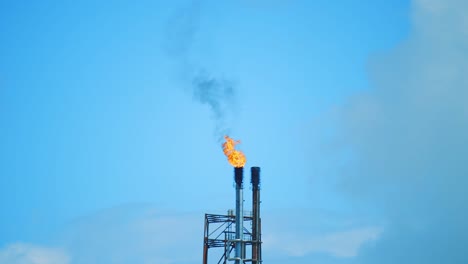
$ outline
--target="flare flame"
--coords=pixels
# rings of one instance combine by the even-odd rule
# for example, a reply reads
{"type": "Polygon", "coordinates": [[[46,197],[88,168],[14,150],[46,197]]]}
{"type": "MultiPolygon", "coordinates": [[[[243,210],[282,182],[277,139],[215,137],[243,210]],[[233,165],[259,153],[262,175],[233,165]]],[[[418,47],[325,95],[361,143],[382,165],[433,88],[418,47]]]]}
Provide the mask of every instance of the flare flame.
{"type": "Polygon", "coordinates": [[[235,149],[235,145],[239,144],[241,142],[238,140],[236,141],[231,138],[227,136],[225,136],[225,138],[226,142],[222,144],[224,154],[225,154],[228,160],[231,165],[238,168],[244,166],[246,162],[246,158],[244,154],[242,152],[235,149]]]}

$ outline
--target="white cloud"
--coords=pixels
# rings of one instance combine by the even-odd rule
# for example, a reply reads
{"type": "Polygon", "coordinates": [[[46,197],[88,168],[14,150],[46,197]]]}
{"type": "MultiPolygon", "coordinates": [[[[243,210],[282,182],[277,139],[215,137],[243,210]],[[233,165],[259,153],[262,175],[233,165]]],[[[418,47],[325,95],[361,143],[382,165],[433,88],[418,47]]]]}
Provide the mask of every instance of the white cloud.
{"type": "MultiPolygon", "coordinates": [[[[58,247],[49,247],[26,244],[14,244],[0,250],[0,264],[95,264],[107,263],[118,264],[150,263],[165,264],[181,264],[198,263],[202,260],[204,213],[179,214],[160,211],[150,206],[130,205],[101,211],[77,220],[64,230],[53,241],[58,247]]],[[[263,213],[263,251],[264,261],[270,263],[282,263],[282,258],[300,257],[303,261],[320,254],[343,259],[350,259],[357,255],[363,245],[380,237],[381,229],[354,221],[345,216],[333,215],[311,210],[301,210],[299,211],[289,211],[287,215],[269,211],[263,213]],[[286,219],[295,219],[293,224],[284,226],[286,219]]],[[[210,251],[211,259],[219,259],[218,251],[210,251]]]]}
{"type": "Polygon", "coordinates": [[[468,263],[468,257],[461,245],[468,244],[468,231],[466,221],[468,209],[468,198],[465,187],[468,183],[468,74],[468,21],[467,16],[468,0],[414,0],[412,17],[412,30],[407,40],[389,51],[374,56],[369,63],[369,72],[372,88],[348,100],[345,105],[335,112],[336,121],[333,125],[340,129],[337,140],[345,149],[353,149],[352,161],[340,168],[339,186],[356,208],[363,208],[375,214],[381,214],[386,223],[385,232],[373,246],[363,248],[357,261],[361,263],[468,263]]]}
{"type": "MultiPolygon", "coordinates": [[[[177,214],[160,211],[150,206],[125,206],[103,211],[82,219],[71,226],[62,236],[62,244],[69,250],[74,264],[115,263],[154,263],[163,264],[186,263],[199,263],[202,258],[204,213],[177,214]]],[[[279,263],[274,256],[279,255],[285,257],[301,257],[311,254],[324,254],[335,257],[344,258],[351,258],[357,255],[361,247],[371,241],[378,239],[383,229],[367,225],[342,215],[334,215],[312,210],[290,211],[286,216],[273,212],[265,211],[263,217],[264,262],[279,263]],[[285,217],[289,219],[296,219],[292,225],[284,226],[285,217]]],[[[211,255],[216,260],[221,256],[211,255]]]]}
{"type": "Polygon", "coordinates": [[[17,243],[15,244],[11,244],[0,250],[0,263],[9,264],[70,264],[70,258],[64,250],[60,248],[56,248],[39,246],[30,244],[17,243]]]}
{"type": "Polygon", "coordinates": [[[150,263],[166,264],[179,263],[197,263],[201,259],[203,230],[203,214],[181,214],[162,212],[149,206],[130,205],[118,207],[102,211],[82,218],[71,225],[60,236],[59,243],[68,249],[72,258],[72,264],[79,264],[83,263],[90,264],[113,263],[119,264],[150,263]]]}
{"type": "Polygon", "coordinates": [[[304,232],[298,233],[288,232],[267,234],[264,239],[265,247],[266,250],[285,252],[288,256],[301,257],[309,254],[320,253],[328,254],[335,257],[346,258],[351,258],[357,256],[360,248],[366,243],[378,239],[382,231],[382,228],[372,227],[365,227],[361,228],[356,228],[343,231],[333,232],[317,235],[307,235],[310,231],[304,229],[304,232]]]}

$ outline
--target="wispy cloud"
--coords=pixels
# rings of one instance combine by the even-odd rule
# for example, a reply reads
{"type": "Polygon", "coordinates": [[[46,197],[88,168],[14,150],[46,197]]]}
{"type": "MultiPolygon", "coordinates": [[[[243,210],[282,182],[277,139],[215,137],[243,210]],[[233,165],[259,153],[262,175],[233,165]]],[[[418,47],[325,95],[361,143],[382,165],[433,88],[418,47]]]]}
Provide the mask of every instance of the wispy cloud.
{"type": "Polygon", "coordinates": [[[30,244],[19,243],[15,243],[7,246],[0,250],[0,263],[11,264],[71,264],[70,259],[66,251],[61,248],[47,247],[30,244]]]}
{"type": "MultiPolygon", "coordinates": [[[[47,247],[38,245],[16,244],[8,246],[0,251],[0,263],[17,264],[79,264],[83,263],[92,264],[111,263],[126,264],[143,263],[176,264],[199,263],[202,258],[204,213],[174,213],[161,211],[149,205],[128,205],[101,211],[88,216],[82,217],[73,222],[54,239],[54,247],[47,247]]],[[[311,211],[289,212],[288,217],[295,217],[294,225],[284,225],[283,217],[275,212],[264,212],[263,219],[264,261],[272,264],[283,263],[280,259],[294,257],[302,261],[306,261],[312,256],[323,254],[344,259],[351,259],[356,256],[363,245],[379,238],[382,229],[357,223],[352,223],[349,218],[332,216],[311,211]]],[[[211,257],[217,259],[221,256],[216,254],[220,251],[211,251],[211,257]]]]}
{"type": "Polygon", "coordinates": [[[328,212],[320,210],[288,210],[287,213],[269,212],[264,213],[265,218],[262,229],[265,254],[274,260],[277,257],[293,257],[297,260],[317,260],[316,256],[327,256],[334,259],[352,259],[358,255],[362,247],[379,239],[384,231],[383,225],[372,224],[356,216],[328,212]]]}
{"type": "Polygon", "coordinates": [[[264,240],[265,248],[269,250],[274,250],[277,252],[282,252],[287,255],[297,257],[302,257],[311,254],[328,254],[334,257],[345,258],[351,258],[357,256],[359,250],[364,244],[378,239],[382,231],[382,228],[372,227],[363,227],[342,231],[338,231],[317,235],[308,234],[308,230],[304,230],[304,232],[298,233],[287,232],[283,233],[266,234],[264,240]]]}
{"type": "Polygon", "coordinates": [[[162,212],[150,206],[129,205],[102,211],[80,219],[68,227],[61,235],[58,243],[69,249],[73,264],[84,263],[94,264],[103,263],[159,263],[163,264],[180,263],[198,263],[201,255],[201,244],[203,232],[203,214],[181,214],[162,212]]]}

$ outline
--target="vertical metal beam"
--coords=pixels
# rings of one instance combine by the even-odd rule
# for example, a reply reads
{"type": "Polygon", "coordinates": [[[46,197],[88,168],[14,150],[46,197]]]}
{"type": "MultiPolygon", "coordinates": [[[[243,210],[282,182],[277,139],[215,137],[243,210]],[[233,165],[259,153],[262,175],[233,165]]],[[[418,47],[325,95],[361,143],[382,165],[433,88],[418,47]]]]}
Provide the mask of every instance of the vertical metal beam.
{"type": "Polygon", "coordinates": [[[207,218],[207,214],[205,214],[205,218],[204,231],[204,238],[203,255],[203,264],[207,264],[208,258],[208,240],[209,232],[208,228],[209,224],[207,218]]]}
{"type": "Polygon", "coordinates": [[[261,236],[262,232],[262,227],[261,218],[259,218],[258,233],[257,232],[258,240],[258,246],[257,250],[258,264],[261,264],[262,262],[262,240],[261,236]]]}
{"type": "Polygon", "coordinates": [[[243,242],[242,244],[243,236],[243,223],[244,219],[243,214],[243,188],[242,184],[243,178],[243,167],[238,168],[234,168],[234,172],[236,187],[236,213],[235,218],[236,224],[235,241],[236,239],[235,246],[235,264],[240,264],[244,262],[241,260],[243,255],[244,255],[242,251],[243,247],[243,242]]]}

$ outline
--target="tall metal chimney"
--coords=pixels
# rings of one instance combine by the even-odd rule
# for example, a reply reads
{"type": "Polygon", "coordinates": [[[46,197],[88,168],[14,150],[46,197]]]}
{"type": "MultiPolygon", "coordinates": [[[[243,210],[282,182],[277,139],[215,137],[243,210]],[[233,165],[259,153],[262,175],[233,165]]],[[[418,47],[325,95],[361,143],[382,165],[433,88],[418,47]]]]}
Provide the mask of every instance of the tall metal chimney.
{"type": "Polygon", "coordinates": [[[253,215],[252,224],[252,264],[261,264],[262,260],[261,255],[261,237],[260,202],[260,187],[259,189],[260,181],[260,167],[251,167],[251,180],[253,193],[252,200],[252,217],[253,215]]]}
{"type": "Polygon", "coordinates": [[[243,167],[238,167],[240,168],[234,167],[234,177],[236,185],[236,205],[235,222],[236,226],[235,235],[235,264],[239,264],[243,263],[242,259],[244,255],[243,248],[243,220],[244,222],[243,212],[243,167]]]}

